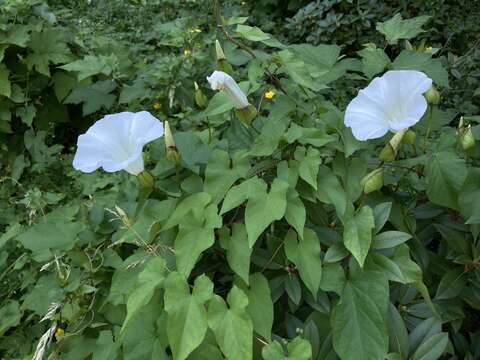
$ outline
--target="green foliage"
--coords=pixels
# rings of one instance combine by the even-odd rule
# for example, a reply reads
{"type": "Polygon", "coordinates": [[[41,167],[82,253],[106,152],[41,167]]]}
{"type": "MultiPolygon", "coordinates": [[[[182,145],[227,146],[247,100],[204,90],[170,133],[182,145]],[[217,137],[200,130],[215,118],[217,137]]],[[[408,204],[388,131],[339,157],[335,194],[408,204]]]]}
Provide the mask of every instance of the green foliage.
{"type": "Polygon", "coordinates": [[[77,1],[7,0],[0,8],[0,304],[0,359],[26,359],[43,350],[45,359],[257,359],[274,360],[427,359],[456,358],[475,359],[480,352],[478,322],[480,295],[480,184],[478,44],[472,41],[479,18],[474,4],[412,1],[405,7],[396,2],[330,0],[310,2],[261,1],[229,2],[152,0],[77,1]],[[369,142],[357,142],[342,121],[346,104],[376,76],[393,69],[417,69],[429,75],[442,95],[440,104],[429,109],[422,120],[413,127],[415,139],[401,145],[394,161],[381,165],[379,155],[389,136],[369,142]],[[170,122],[180,161],[168,162],[163,138],[144,148],[145,166],[154,178],[154,189],[146,193],[129,173],[77,173],[71,165],[77,137],[106,113],[147,110],[161,120],[170,122]],[[221,65],[215,63],[215,39],[220,41],[234,77],[259,113],[249,127],[238,121],[228,96],[210,91],[205,77],[221,65]],[[385,181],[380,189],[363,195],[361,179],[382,165],[385,181]],[[477,142],[464,152],[456,128],[461,117],[477,142]],[[206,103],[194,101],[200,90],[206,103]]]}

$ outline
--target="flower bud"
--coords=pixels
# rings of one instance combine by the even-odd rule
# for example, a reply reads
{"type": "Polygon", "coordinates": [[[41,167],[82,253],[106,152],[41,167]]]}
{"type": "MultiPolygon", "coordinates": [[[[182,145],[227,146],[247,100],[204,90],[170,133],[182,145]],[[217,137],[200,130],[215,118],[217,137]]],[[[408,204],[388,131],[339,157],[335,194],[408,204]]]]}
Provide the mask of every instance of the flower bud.
{"type": "Polygon", "coordinates": [[[361,184],[363,188],[364,193],[367,194],[381,189],[383,185],[384,174],[384,170],[383,167],[381,167],[374,170],[368,174],[361,180],[361,184]]]}
{"type": "Polygon", "coordinates": [[[198,107],[202,108],[206,108],[205,107],[207,103],[207,99],[206,97],[196,82],[194,82],[195,90],[195,101],[198,107]]]}
{"type": "Polygon", "coordinates": [[[221,46],[219,41],[217,40],[216,39],[215,46],[217,62],[217,66],[218,70],[222,71],[228,74],[232,74],[233,70],[232,66],[228,62],[221,46]]]}
{"type": "Polygon", "coordinates": [[[408,129],[404,129],[399,131],[398,131],[385,146],[382,150],[379,156],[379,159],[384,162],[390,162],[394,161],[403,138],[408,129]]]}
{"type": "Polygon", "coordinates": [[[249,126],[254,118],[255,118],[257,114],[257,110],[256,109],[253,105],[249,104],[248,106],[242,109],[235,109],[235,113],[238,119],[244,123],[245,125],[249,126]]]}
{"type": "Polygon", "coordinates": [[[166,158],[171,162],[177,164],[180,162],[180,156],[176,147],[176,145],[168,121],[165,121],[164,124],[165,131],[164,133],[164,137],[166,149],[166,158]]]}
{"type": "Polygon", "coordinates": [[[471,128],[470,124],[465,126],[463,117],[461,117],[459,122],[458,131],[459,141],[461,145],[463,150],[466,151],[474,147],[476,141],[474,136],[471,130],[471,128]]]}
{"type": "Polygon", "coordinates": [[[154,186],[154,180],[151,174],[146,171],[143,171],[137,175],[137,178],[141,187],[146,188],[153,188],[154,186]]]}
{"type": "Polygon", "coordinates": [[[411,130],[407,130],[407,131],[403,137],[402,142],[402,143],[406,144],[410,144],[411,145],[415,143],[416,136],[415,132],[411,130]]]}
{"type": "Polygon", "coordinates": [[[440,94],[436,88],[432,85],[428,91],[424,95],[429,105],[438,105],[440,101],[440,94]]]}

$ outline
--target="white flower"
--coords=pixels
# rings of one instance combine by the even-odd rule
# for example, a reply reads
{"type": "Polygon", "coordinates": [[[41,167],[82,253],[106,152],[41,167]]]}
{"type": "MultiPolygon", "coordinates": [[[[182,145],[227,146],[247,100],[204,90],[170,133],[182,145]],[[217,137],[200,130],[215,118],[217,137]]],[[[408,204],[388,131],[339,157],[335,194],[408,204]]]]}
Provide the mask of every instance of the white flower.
{"type": "Polygon", "coordinates": [[[233,78],[229,75],[221,71],[214,71],[207,79],[211,86],[212,90],[219,90],[224,92],[230,99],[233,103],[236,109],[241,109],[246,108],[249,104],[248,100],[246,96],[238,85],[233,78]]]}
{"type": "Polygon", "coordinates": [[[115,172],[120,170],[124,170],[132,174],[137,175],[144,170],[144,166],[142,152],[144,145],[162,136],[164,132],[163,124],[149,113],[145,111],[135,113],[125,112],[108,115],[94,123],[85,134],[79,136],[77,144],[77,151],[74,158],[73,163],[74,168],[83,172],[89,173],[101,167],[108,172],[115,172]]]}
{"type": "Polygon", "coordinates": [[[355,138],[361,141],[383,137],[389,130],[395,132],[411,127],[419,121],[427,109],[427,102],[423,95],[432,85],[432,80],[422,72],[410,70],[387,71],[383,76],[376,78],[351,101],[347,107],[345,115],[345,125],[351,128],[355,138]]]}

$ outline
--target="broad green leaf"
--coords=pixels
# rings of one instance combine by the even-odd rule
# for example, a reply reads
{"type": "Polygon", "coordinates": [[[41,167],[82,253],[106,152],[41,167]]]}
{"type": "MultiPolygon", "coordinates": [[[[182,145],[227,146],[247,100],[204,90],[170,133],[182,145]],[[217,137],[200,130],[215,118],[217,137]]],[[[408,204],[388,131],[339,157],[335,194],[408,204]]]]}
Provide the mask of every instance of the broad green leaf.
{"type": "Polygon", "coordinates": [[[322,202],[334,205],[338,216],[341,217],[343,216],[347,208],[347,196],[345,191],[341,184],[339,179],[334,175],[329,167],[322,165],[319,168],[317,189],[316,196],[322,202]]]}
{"type": "Polygon", "coordinates": [[[114,81],[108,80],[99,81],[90,85],[82,86],[74,89],[64,101],[67,104],[78,104],[83,103],[82,111],[84,115],[89,115],[103,108],[110,109],[113,105],[116,99],[116,95],[112,94],[113,90],[117,87],[114,81]]]}
{"type": "Polygon", "coordinates": [[[367,47],[357,52],[362,58],[362,69],[365,75],[370,79],[376,75],[382,72],[389,67],[391,63],[389,58],[382,49],[377,48],[373,47],[367,47]]]}
{"type": "Polygon", "coordinates": [[[437,334],[433,335],[420,345],[413,355],[411,359],[414,360],[436,360],[440,358],[446,349],[449,341],[448,337],[448,333],[444,332],[437,334]]]}
{"type": "Polygon", "coordinates": [[[372,237],[372,231],[374,227],[374,221],[373,212],[371,208],[367,206],[363,206],[356,214],[350,217],[345,221],[343,235],[343,241],[345,246],[352,254],[360,265],[363,266],[363,264],[370,248],[372,237]]]}
{"type": "Polygon", "coordinates": [[[476,224],[480,223],[480,168],[471,168],[463,185],[460,189],[458,196],[458,202],[461,214],[463,215],[466,220],[466,224],[476,224]]]}
{"type": "Polygon", "coordinates": [[[320,244],[315,232],[310,229],[305,229],[303,238],[301,238],[298,242],[296,233],[292,230],[287,233],[284,247],[287,258],[295,264],[299,272],[301,278],[314,297],[316,297],[320,284],[322,276],[322,266],[320,256],[320,244]]]}
{"type": "Polygon", "coordinates": [[[294,304],[299,305],[301,300],[302,300],[302,289],[297,275],[295,274],[289,273],[283,277],[285,290],[288,296],[292,301],[294,304]]]}
{"type": "Polygon", "coordinates": [[[20,47],[25,48],[30,38],[30,33],[31,27],[28,25],[15,24],[15,25],[11,27],[6,33],[1,34],[0,39],[1,37],[0,43],[5,44],[12,44],[20,47]]]}
{"type": "Polygon", "coordinates": [[[82,80],[97,74],[102,74],[107,76],[111,74],[115,67],[118,60],[114,53],[109,56],[100,55],[98,56],[87,55],[82,59],[80,59],[59,67],[60,68],[69,72],[77,72],[77,81],[82,81],[82,80]]]}
{"type": "Polygon", "coordinates": [[[244,291],[248,298],[248,305],[246,309],[252,320],[254,331],[269,341],[272,333],[272,327],[274,319],[274,311],[270,288],[268,281],[262,273],[256,273],[251,275],[250,276],[248,287],[241,285],[241,289],[244,291]]]}
{"type": "Polygon", "coordinates": [[[137,282],[133,290],[128,297],[127,306],[127,315],[122,326],[121,333],[127,328],[130,322],[134,317],[144,306],[148,304],[152,297],[156,288],[160,286],[163,282],[165,277],[166,267],[165,261],[159,257],[152,257],[148,262],[143,270],[139,273],[137,282]]]}
{"type": "Polygon", "coordinates": [[[254,177],[243,182],[238,185],[232,187],[227,193],[223,201],[220,216],[227,212],[239,206],[248,199],[258,193],[262,193],[266,187],[265,183],[259,177],[254,177]]]}
{"type": "Polygon", "coordinates": [[[409,335],[410,353],[415,352],[419,347],[427,339],[431,338],[433,335],[441,333],[442,327],[442,321],[438,318],[434,317],[430,317],[418,323],[409,335]]]}
{"type": "Polygon", "coordinates": [[[250,155],[255,156],[268,156],[272,154],[277,148],[280,141],[284,134],[288,124],[289,118],[279,118],[269,117],[266,124],[262,128],[260,135],[256,137],[255,141],[252,148],[249,153],[250,155]]]}
{"type": "Polygon", "coordinates": [[[152,92],[146,83],[142,80],[137,80],[131,85],[124,85],[120,94],[119,99],[119,104],[127,104],[135,100],[141,100],[152,97],[152,92]]]}
{"type": "Polygon", "coordinates": [[[386,202],[378,204],[374,207],[373,212],[375,223],[375,228],[374,233],[376,234],[381,230],[388,220],[391,210],[392,206],[392,202],[386,202]]]}
{"type": "Polygon", "coordinates": [[[408,334],[405,323],[403,319],[395,306],[391,303],[389,303],[388,315],[387,317],[388,321],[387,321],[389,337],[389,351],[401,354],[404,359],[407,359],[409,352],[409,343],[408,334]]]}
{"type": "Polygon", "coordinates": [[[287,203],[286,194],[289,186],[285,181],[275,178],[272,184],[269,192],[266,191],[266,184],[263,182],[262,190],[250,195],[246,208],[245,215],[245,220],[249,243],[251,248],[263,231],[275,220],[280,220],[285,214],[287,203]]]}
{"type": "Polygon", "coordinates": [[[113,360],[117,359],[118,353],[120,346],[113,341],[113,337],[111,331],[107,330],[101,331],[97,340],[95,350],[94,348],[92,360],[113,360]]]}
{"type": "Polygon", "coordinates": [[[295,360],[307,360],[311,359],[312,355],[312,351],[310,343],[306,340],[299,337],[294,338],[287,346],[288,354],[288,359],[295,360]]]}
{"type": "Polygon", "coordinates": [[[397,264],[389,258],[381,254],[377,253],[373,253],[370,258],[390,281],[395,281],[404,284],[408,283],[404,277],[401,270],[397,264]]]}
{"type": "Polygon", "coordinates": [[[248,303],[248,298],[239,288],[234,285],[229,293],[227,298],[228,306],[220,296],[214,295],[209,304],[208,311],[208,325],[213,330],[216,340],[227,359],[238,360],[252,359],[253,335],[253,328],[252,321],[246,310],[248,303]]]}
{"type": "Polygon", "coordinates": [[[435,83],[441,86],[448,87],[448,72],[444,69],[440,59],[432,59],[432,54],[424,52],[416,52],[408,50],[403,50],[395,59],[391,67],[395,70],[417,70],[425,72],[435,83]]]}
{"type": "Polygon", "coordinates": [[[410,39],[425,31],[421,27],[432,17],[426,15],[403,20],[401,14],[397,13],[394,17],[382,23],[382,22],[377,23],[376,28],[379,32],[383,34],[389,44],[393,45],[397,44],[398,40],[403,39],[410,39]]]}
{"type": "Polygon", "coordinates": [[[413,237],[410,234],[398,231],[385,231],[385,232],[375,235],[372,241],[371,247],[374,249],[385,249],[394,247],[407,241],[413,237]]]}
{"type": "Polygon", "coordinates": [[[232,233],[230,237],[230,230],[226,227],[222,228],[220,235],[220,242],[223,248],[226,249],[227,256],[226,254],[227,261],[232,270],[243,279],[247,285],[249,282],[250,256],[252,251],[248,242],[247,233],[244,225],[236,222],[232,227],[232,233]]]}
{"type": "Polygon", "coordinates": [[[18,108],[16,112],[16,115],[21,118],[22,122],[26,124],[30,128],[36,115],[36,110],[35,106],[31,105],[26,105],[28,106],[18,108]]]}
{"type": "MultiPolygon", "coordinates": [[[[20,312],[20,308],[18,302],[14,300],[7,300],[0,309],[0,337],[9,329],[18,325],[21,319],[22,313],[20,312]]],[[[272,318],[273,320],[273,315],[272,318]]]]}
{"type": "Polygon", "coordinates": [[[244,157],[240,154],[231,159],[230,158],[227,152],[220,150],[215,150],[212,153],[206,168],[205,173],[204,191],[212,196],[212,203],[219,203],[233,184],[239,179],[245,177],[247,172],[250,168],[248,158],[244,157]]]}
{"type": "Polygon", "coordinates": [[[165,310],[168,314],[167,329],[167,334],[172,351],[174,360],[181,360],[186,359],[191,352],[200,345],[206,334],[208,326],[207,321],[207,315],[205,304],[213,295],[213,284],[207,276],[203,275],[196,279],[191,294],[189,286],[184,277],[180,274],[176,272],[171,272],[167,278],[165,284],[165,310]]]}
{"type": "Polygon", "coordinates": [[[426,190],[428,197],[433,203],[454,209],[458,209],[458,193],[465,180],[467,173],[467,168],[464,160],[459,158],[453,153],[444,151],[432,154],[432,159],[427,163],[426,170],[427,188],[426,190]]]}
{"type": "MultiPolygon", "coordinates": [[[[223,91],[218,91],[209,102],[207,107],[204,112],[204,116],[213,116],[222,114],[233,109],[234,105],[230,99],[223,91]]],[[[246,95],[248,92],[250,85],[249,81],[238,82],[239,86],[246,95]]]]}
{"type": "Polygon", "coordinates": [[[296,141],[303,145],[312,145],[316,147],[321,147],[335,140],[335,138],[328,134],[324,130],[316,128],[308,128],[302,127],[294,123],[291,123],[290,127],[285,135],[285,139],[286,139],[288,143],[292,143],[296,141]]]}
{"type": "Polygon", "coordinates": [[[306,220],[306,210],[304,204],[300,198],[298,193],[295,189],[289,188],[287,191],[287,206],[285,214],[285,218],[290,225],[293,226],[297,233],[300,238],[303,238],[304,228],[306,220]]]}
{"type": "Polygon", "coordinates": [[[246,39],[252,41],[257,42],[261,42],[268,46],[272,47],[281,48],[286,47],[271,35],[264,32],[258,27],[254,27],[238,24],[235,31],[240,35],[246,39]]]}
{"type": "Polygon", "coordinates": [[[322,276],[321,280],[320,287],[323,291],[332,291],[338,293],[340,296],[345,284],[346,280],[345,273],[342,266],[338,263],[330,263],[328,264],[324,264],[322,271],[322,276]]]}
{"type": "Polygon", "coordinates": [[[387,280],[381,272],[362,270],[356,267],[352,271],[351,277],[347,282],[337,305],[336,305],[332,321],[333,327],[333,344],[336,352],[342,360],[363,360],[382,359],[387,354],[388,346],[388,333],[385,319],[388,307],[389,289],[387,280]]]}
{"type": "Polygon", "coordinates": [[[166,223],[163,228],[163,230],[167,230],[181,223],[186,223],[186,219],[190,216],[199,219],[203,218],[203,212],[205,208],[211,201],[211,195],[205,192],[201,192],[189,196],[184,199],[178,204],[166,223]]]}
{"type": "Polygon", "coordinates": [[[0,64],[0,95],[7,96],[5,97],[10,97],[11,93],[11,84],[9,80],[10,71],[6,66],[5,64],[1,63],[0,64]]]}
{"type": "Polygon", "coordinates": [[[27,65],[29,69],[35,68],[39,73],[50,77],[49,65],[63,63],[70,61],[72,59],[70,50],[67,45],[66,41],[64,39],[65,34],[58,29],[48,28],[38,32],[34,32],[31,36],[29,44],[29,48],[31,49],[31,53],[25,59],[27,65]]]}
{"type": "Polygon", "coordinates": [[[417,283],[422,281],[422,271],[419,265],[411,259],[410,254],[410,248],[405,244],[401,244],[396,247],[392,259],[395,264],[399,267],[402,274],[404,280],[408,283],[417,283]]]}
{"type": "Polygon", "coordinates": [[[290,50],[285,49],[277,53],[279,60],[282,66],[282,70],[288,74],[294,82],[301,86],[314,90],[319,90],[326,87],[325,85],[321,84],[315,82],[310,73],[305,63],[299,55],[290,50]]]}
{"type": "Polygon", "coordinates": [[[54,73],[52,78],[54,86],[54,91],[58,101],[63,101],[73,88],[74,89],[77,83],[76,79],[72,75],[67,73],[63,71],[58,71],[54,73]]]}
{"type": "Polygon", "coordinates": [[[286,357],[283,350],[282,346],[279,342],[275,341],[271,342],[262,348],[262,358],[265,360],[274,360],[285,359],[286,357]]]}
{"type": "Polygon", "coordinates": [[[310,147],[306,150],[302,147],[297,147],[295,152],[295,156],[296,160],[298,160],[300,165],[298,170],[299,176],[316,190],[317,190],[317,177],[319,169],[321,162],[320,153],[316,148],[310,147]]]}

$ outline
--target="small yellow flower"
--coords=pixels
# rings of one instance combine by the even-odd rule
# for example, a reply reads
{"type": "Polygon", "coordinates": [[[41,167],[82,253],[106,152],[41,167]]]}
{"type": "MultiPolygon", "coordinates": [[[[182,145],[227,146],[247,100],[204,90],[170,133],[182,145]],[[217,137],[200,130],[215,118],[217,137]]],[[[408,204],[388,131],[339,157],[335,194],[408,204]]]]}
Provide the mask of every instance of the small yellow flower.
{"type": "Polygon", "coordinates": [[[201,29],[197,28],[192,28],[194,29],[190,29],[189,32],[192,33],[201,33],[202,31],[201,29]]]}
{"type": "Polygon", "coordinates": [[[162,105],[160,104],[162,103],[156,102],[153,104],[153,108],[156,110],[157,110],[161,109],[162,105]]]}
{"type": "Polygon", "coordinates": [[[57,328],[55,334],[55,338],[58,339],[64,335],[65,333],[64,329],[60,328],[57,328]]]}
{"type": "Polygon", "coordinates": [[[264,97],[267,99],[271,100],[276,94],[273,90],[270,90],[264,94],[264,97]]]}
{"type": "Polygon", "coordinates": [[[185,49],[184,52],[184,56],[189,56],[191,53],[192,52],[188,49],[185,49]]]}

